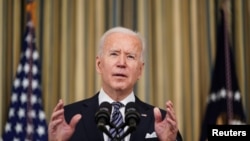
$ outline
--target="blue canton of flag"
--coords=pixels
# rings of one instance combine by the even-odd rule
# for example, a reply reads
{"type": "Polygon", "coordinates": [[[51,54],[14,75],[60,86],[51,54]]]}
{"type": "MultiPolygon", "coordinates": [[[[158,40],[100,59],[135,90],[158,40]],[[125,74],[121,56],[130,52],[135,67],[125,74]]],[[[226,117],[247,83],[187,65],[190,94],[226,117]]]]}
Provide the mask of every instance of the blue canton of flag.
{"type": "Polygon", "coordinates": [[[40,79],[39,55],[36,49],[35,44],[35,30],[31,15],[28,10],[26,29],[22,49],[21,56],[16,75],[16,77],[13,83],[11,101],[9,109],[8,118],[2,137],[2,141],[44,141],[48,140],[47,129],[47,125],[44,111],[43,111],[41,94],[40,79]]]}

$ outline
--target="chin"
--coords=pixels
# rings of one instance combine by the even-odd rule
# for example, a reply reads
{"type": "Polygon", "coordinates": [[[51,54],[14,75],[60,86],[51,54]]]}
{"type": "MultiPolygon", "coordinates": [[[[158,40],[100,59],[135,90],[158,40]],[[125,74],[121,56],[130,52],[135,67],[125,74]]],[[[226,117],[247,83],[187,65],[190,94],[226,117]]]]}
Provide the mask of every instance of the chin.
{"type": "Polygon", "coordinates": [[[124,88],[122,87],[114,87],[112,88],[118,91],[124,90],[124,88]]]}
{"type": "Polygon", "coordinates": [[[126,88],[123,84],[122,86],[120,85],[116,85],[112,87],[114,89],[118,91],[121,91],[126,89],[126,88]]]}

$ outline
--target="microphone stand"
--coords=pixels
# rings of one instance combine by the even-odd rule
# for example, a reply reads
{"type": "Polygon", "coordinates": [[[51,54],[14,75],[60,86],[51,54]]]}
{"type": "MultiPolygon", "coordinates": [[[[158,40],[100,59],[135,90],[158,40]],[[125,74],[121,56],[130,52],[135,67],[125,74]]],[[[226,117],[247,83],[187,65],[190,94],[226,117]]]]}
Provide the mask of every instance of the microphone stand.
{"type": "MultiPolygon", "coordinates": [[[[114,137],[111,137],[111,141],[122,141],[127,135],[133,131],[134,131],[134,130],[133,126],[132,128],[130,126],[120,137],[118,134],[114,137]]],[[[118,128],[115,129],[118,130],[118,128]]],[[[110,133],[109,132],[109,134],[110,134],[110,133]]]]}
{"type": "MultiPolygon", "coordinates": [[[[121,141],[130,133],[134,130],[135,129],[133,129],[130,127],[128,127],[128,128],[120,137],[119,134],[117,134],[115,135],[117,136],[113,137],[112,136],[109,132],[105,126],[104,125],[102,129],[100,128],[98,129],[101,129],[111,140],[112,141],[121,141]]],[[[123,124],[117,127],[116,128],[113,124],[109,125],[113,128],[115,128],[116,132],[118,133],[119,129],[121,129],[122,128],[123,130],[126,125],[124,122],[123,124]]]]}
{"type": "MultiPolygon", "coordinates": [[[[105,125],[103,124],[102,124],[98,126],[98,129],[102,131],[104,132],[102,133],[105,133],[111,140],[112,141],[122,141],[122,140],[125,136],[129,134],[129,132],[127,131],[121,136],[118,135],[120,134],[117,134],[114,138],[107,129],[105,125]]],[[[117,131],[121,128],[124,128],[125,126],[125,124],[121,124],[123,125],[119,127],[115,127],[114,125],[110,125],[113,129],[114,127],[117,133],[119,132],[117,131]]]]}
{"type": "MultiPolygon", "coordinates": [[[[112,136],[108,131],[106,128],[106,131],[108,132],[103,132],[110,138],[111,138],[111,141],[122,141],[128,134],[133,132],[136,128],[136,125],[131,125],[133,126],[128,126],[128,128],[120,137],[119,134],[118,134],[114,137],[112,137],[112,136]]],[[[118,133],[119,129],[121,129],[122,128],[123,130],[126,125],[124,122],[121,126],[117,127],[116,127],[113,125],[110,126],[114,128],[115,128],[116,132],[118,133]]]]}

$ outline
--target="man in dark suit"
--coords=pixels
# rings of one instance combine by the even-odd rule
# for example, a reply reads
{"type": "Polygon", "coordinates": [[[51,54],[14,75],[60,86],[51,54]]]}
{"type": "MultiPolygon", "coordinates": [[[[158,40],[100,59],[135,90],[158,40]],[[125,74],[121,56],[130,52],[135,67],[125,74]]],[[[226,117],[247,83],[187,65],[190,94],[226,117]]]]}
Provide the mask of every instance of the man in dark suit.
{"type": "MultiPolygon", "coordinates": [[[[48,129],[50,141],[65,141],[69,140],[76,141],[110,141],[109,136],[98,129],[95,119],[95,115],[98,110],[100,105],[104,102],[112,103],[115,102],[120,102],[122,105],[127,105],[127,103],[134,102],[140,119],[135,130],[123,138],[124,141],[141,141],[145,140],[158,141],[183,141],[178,129],[176,117],[172,101],[166,101],[166,111],[143,102],[134,94],[133,89],[135,84],[140,77],[144,68],[144,58],[145,44],[142,38],[138,33],[123,27],[116,27],[107,31],[102,37],[99,44],[99,51],[96,60],[96,70],[101,75],[102,81],[102,88],[97,94],[90,98],[64,106],[63,102],[61,99],[53,110],[48,129]]],[[[125,106],[123,106],[118,110],[121,114],[124,120],[125,106]]],[[[107,125],[107,130],[113,128],[107,125]]],[[[121,132],[119,131],[115,131],[112,133],[121,132]]],[[[114,113],[114,107],[111,112],[114,113]]]]}

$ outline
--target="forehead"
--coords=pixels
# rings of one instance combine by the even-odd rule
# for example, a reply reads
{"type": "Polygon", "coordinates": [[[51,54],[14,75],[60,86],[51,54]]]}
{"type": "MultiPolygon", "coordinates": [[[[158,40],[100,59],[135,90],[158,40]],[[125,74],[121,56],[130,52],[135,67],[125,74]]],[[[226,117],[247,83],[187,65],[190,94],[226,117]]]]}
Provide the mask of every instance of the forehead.
{"type": "Polygon", "coordinates": [[[141,49],[142,48],[142,44],[140,39],[137,36],[129,34],[123,33],[112,33],[107,36],[105,41],[104,46],[110,47],[121,46],[132,47],[136,47],[141,49]]]}

